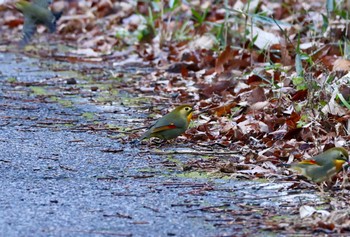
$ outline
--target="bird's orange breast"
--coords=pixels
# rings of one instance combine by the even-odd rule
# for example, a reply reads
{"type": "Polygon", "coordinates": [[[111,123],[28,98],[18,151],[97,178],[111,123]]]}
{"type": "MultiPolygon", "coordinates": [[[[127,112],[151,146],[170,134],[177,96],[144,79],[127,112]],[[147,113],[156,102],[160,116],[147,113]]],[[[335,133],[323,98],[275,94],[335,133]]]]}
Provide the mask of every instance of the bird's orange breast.
{"type": "Polygon", "coordinates": [[[338,172],[342,169],[343,165],[346,161],[342,160],[334,160],[334,164],[336,168],[337,173],[338,172]]]}
{"type": "Polygon", "coordinates": [[[187,122],[189,123],[192,118],[193,114],[192,111],[187,117],[187,122]]]}

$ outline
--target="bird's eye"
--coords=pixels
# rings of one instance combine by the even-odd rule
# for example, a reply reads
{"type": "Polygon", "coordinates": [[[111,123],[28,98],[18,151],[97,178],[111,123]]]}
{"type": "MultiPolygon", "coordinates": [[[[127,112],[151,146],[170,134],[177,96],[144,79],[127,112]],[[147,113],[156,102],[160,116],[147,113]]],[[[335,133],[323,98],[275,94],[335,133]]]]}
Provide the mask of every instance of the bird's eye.
{"type": "Polygon", "coordinates": [[[187,111],[191,109],[188,107],[185,108],[186,112],[187,111]]]}

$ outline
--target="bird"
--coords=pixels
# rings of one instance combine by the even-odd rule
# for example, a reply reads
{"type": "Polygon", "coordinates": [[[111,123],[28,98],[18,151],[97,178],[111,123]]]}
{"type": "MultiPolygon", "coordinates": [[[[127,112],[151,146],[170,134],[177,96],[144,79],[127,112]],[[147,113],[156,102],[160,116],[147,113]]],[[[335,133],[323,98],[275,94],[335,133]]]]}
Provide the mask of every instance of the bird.
{"type": "Polygon", "coordinates": [[[348,162],[349,157],[348,152],[345,148],[341,147],[336,147],[329,149],[324,152],[317,155],[310,159],[305,160],[300,162],[294,163],[291,164],[291,168],[295,170],[312,181],[316,183],[321,183],[326,181],[330,181],[334,176],[342,170],[344,164],[348,162]]]}
{"type": "Polygon", "coordinates": [[[161,139],[164,141],[172,139],[177,137],[184,133],[188,127],[193,114],[193,107],[190,105],[182,105],[177,107],[173,110],[167,114],[157,120],[139,139],[139,141],[153,137],[156,137],[161,139]]]}
{"type": "Polygon", "coordinates": [[[23,33],[23,37],[19,44],[21,48],[29,43],[31,38],[35,33],[38,25],[44,25],[51,33],[55,32],[56,28],[56,24],[57,20],[62,16],[62,12],[53,12],[48,9],[48,7],[52,0],[33,0],[32,3],[25,0],[20,0],[15,3],[15,7],[20,11],[21,11],[24,17],[23,33]]]}

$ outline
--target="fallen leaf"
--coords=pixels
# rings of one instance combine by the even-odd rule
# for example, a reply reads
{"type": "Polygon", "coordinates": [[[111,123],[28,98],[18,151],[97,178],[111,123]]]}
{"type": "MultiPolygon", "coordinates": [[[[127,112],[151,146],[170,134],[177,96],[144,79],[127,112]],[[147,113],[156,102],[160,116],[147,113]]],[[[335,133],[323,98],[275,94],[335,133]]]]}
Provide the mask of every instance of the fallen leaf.
{"type": "Polygon", "coordinates": [[[230,45],[228,45],[222,53],[221,51],[221,53],[216,60],[215,69],[215,71],[219,74],[223,72],[224,72],[224,66],[229,60],[233,59],[234,55],[230,45]]]}
{"type": "Polygon", "coordinates": [[[345,59],[341,58],[339,58],[335,60],[333,66],[333,71],[349,71],[350,69],[350,60],[345,59]]]}

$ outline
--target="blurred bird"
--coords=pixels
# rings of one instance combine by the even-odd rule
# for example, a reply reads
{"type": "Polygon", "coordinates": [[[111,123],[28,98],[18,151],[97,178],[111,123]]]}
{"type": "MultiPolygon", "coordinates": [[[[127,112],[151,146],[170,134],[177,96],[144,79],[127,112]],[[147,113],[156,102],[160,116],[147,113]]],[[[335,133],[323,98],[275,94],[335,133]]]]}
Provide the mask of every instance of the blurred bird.
{"type": "Polygon", "coordinates": [[[332,177],[342,170],[344,164],[348,162],[349,155],[347,150],[342,147],[334,147],[322,153],[317,155],[311,159],[306,160],[296,163],[291,164],[291,168],[295,170],[301,174],[314,182],[319,183],[326,181],[330,181],[332,177]]]}
{"type": "Polygon", "coordinates": [[[35,34],[38,25],[44,25],[51,33],[55,32],[56,28],[56,22],[62,14],[62,12],[53,12],[48,9],[48,7],[52,0],[35,0],[31,3],[24,0],[20,0],[15,3],[16,8],[21,11],[24,16],[23,37],[20,43],[20,47],[23,47],[30,42],[31,37],[35,34]]]}
{"type": "Polygon", "coordinates": [[[167,140],[175,138],[184,133],[188,127],[191,119],[193,110],[192,106],[188,105],[182,105],[175,108],[174,110],[160,118],[140,137],[140,141],[147,138],[155,137],[159,138],[163,140],[167,140]]]}

